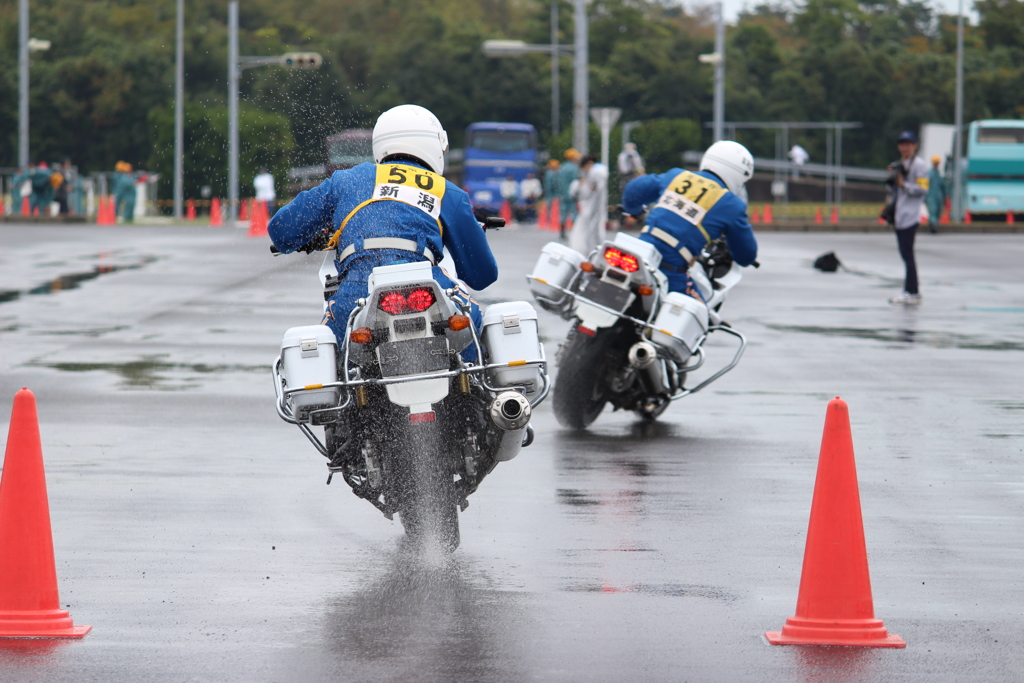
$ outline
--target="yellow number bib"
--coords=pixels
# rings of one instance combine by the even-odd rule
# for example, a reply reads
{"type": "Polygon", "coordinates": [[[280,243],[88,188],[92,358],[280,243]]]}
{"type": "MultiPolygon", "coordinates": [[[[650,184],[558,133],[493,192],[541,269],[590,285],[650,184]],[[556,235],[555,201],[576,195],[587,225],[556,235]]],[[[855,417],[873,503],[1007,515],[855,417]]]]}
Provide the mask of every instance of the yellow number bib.
{"type": "Polygon", "coordinates": [[[444,177],[427,170],[403,164],[384,164],[376,166],[376,182],[371,201],[384,200],[395,200],[403,202],[422,210],[435,219],[439,219],[442,199],[446,189],[446,182],[444,177]]]}
{"type": "Polygon", "coordinates": [[[727,191],[712,180],[688,171],[684,171],[673,179],[655,207],[666,209],[676,214],[699,227],[706,214],[727,191]]]}

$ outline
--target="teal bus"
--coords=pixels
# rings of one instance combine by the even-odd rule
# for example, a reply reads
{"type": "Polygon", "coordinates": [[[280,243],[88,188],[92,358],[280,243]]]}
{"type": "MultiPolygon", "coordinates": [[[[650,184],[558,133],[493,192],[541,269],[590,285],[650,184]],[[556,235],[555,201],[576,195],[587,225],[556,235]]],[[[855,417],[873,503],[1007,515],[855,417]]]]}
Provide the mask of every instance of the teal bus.
{"type": "Polygon", "coordinates": [[[965,200],[965,208],[973,214],[991,214],[1024,213],[1024,120],[979,120],[971,123],[968,132],[965,200]]]}

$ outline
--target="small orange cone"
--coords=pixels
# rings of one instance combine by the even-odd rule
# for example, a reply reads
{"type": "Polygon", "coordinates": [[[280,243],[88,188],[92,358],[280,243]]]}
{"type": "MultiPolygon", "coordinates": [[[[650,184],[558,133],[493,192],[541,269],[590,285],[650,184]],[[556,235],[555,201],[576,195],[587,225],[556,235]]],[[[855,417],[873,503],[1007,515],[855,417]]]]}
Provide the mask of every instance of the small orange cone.
{"type": "Polygon", "coordinates": [[[750,224],[758,224],[762,221],[760,215],[755,208],[750,215],[750,224]]]}
{"type": "Polygon", "coordinates": [[[835,225],[839,225],[839,214],[837,206],[833,206],[831,210],[830,220],[830,224],[835,225]]]}
{"type": "Polygon", "coordinates": [[[901,648],[907,645],[901,637],[889,633],[881,620],[875,618],[873,605],[852,438],[847,404],[838,397],[828,404],[811,508],[803,565],[795,616],[788,618],[781,632],[765,632],[768,642],[777,645],[834,645],[901,648]]]}
{"type": "Polygon", "coordinates": [[[816,224],[823,224],[823,216],[821,206],[817,206],[815,211],[814,222],[816,224]]]}
{"type": "Polygon", "coordinates": [[[972,224],[972,219],[970,211],[965,211],[964,218],[964,224],[972,224]]]}
{"type": "Polygon", "coordinates": [[[771,205],[769,204],[764,204],[763,219],[764,223],[769,224],[774,222],[771,205]]]}
{"type": "Polygon", "coordinates": [[[950,224],[950,211],[949,207],[946,207],[941,214],[938,223],[941,224],[950,224]]]}
{"type": "Polygon", "coordinates": [[[27,216],[31,215],[30,202],[28,195],[22,198],[21,215],[23,216],[27,216]]]}
{"type": "Polygon", "coordinates": [[[549,223],[551,227],[551,230],[560,231],[561,227],[560,201],[556,196],[551,202],[549,217],[549,223]]]}
{"type": "Polygon", "coordinates": [[[0,609],[0,638],[82,638],[91,630],[91,626],[75,626],[68,612],[60,607],[47,494],[35,398],[31,391],[23,389],[15,394],[0,487],[0,609]]]}
{"type": "Polygon", "coordinates": [[[99,195],[96,217],[96,221],[97,225],[109,225],[115,223],[116,221],[111,221],[109,216],[108,203],[107,197],[104,195],[99,195]]]}
{"type": "Polygon", "coordinates": [[[512,211],[511,210],[510,204],[507,200],[503,202],[499,214],[499,216],[505,220],[506,225],[510,225],[513,221],[512,211]]]}
{"type": "Polygon", "coordinates": [[[1013,210],[1008,210],[1006,217],[1006,224],[1011,225],[1015,224],[1015,216],[1013,210]]]}
{"type": "Polygon", "coordinates": [[[547,202],[542,201],[537,203],[537,216],[538,228],[542,230],[549,230],[548,221],[548,211],[547,202]]]}
{"type": "Polygon", "coordinates": [[[212,227],[218,227],[223,226],[223,221],[219,197],[214,197],[211,199],[209,225],[212,227]]]}
{"type": "Polygon", "coordinates": [[[241,199],[239,208],[238,219],[240,221],[244,221],[249,220],[249,199],[241,199]]]}
{"type": "Polygon", "coordinates": [[[250,226],[247,234],[251,237],[258,237],[268,235],[268,213],[265,201],[258,200],[253,203],[251,214],[250,226]]]}
{"type": "Polygon", "coordinates": [[[186,201],[186,220],[192,221],[196,220],[196,213],[195,200],[191,198],[186,201]]]}

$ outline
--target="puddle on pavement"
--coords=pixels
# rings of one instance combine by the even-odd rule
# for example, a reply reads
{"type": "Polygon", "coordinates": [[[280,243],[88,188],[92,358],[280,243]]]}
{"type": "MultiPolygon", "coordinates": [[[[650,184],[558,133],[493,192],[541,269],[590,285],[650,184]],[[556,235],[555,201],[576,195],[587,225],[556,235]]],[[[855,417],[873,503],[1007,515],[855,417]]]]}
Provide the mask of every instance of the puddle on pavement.
{"type": "Polygon", "coordinates": [[[954,348],[976,350],[1011,351],[1024,351],[1024,341],[1003,340],[977,335],[968,335],[945,332],[922,331],[905,329],[807,326],[798,326],[761,323],[767,328],[783,332],[794,332],[846,338],[871,340],[890,343],[921,344],[937,348],[954,348]]]}
{"type": "MultiPolygon", "coordinates": [[[[4,303],[17,300],[24,296],[49,294],[76,289],[84,282],[99,278],[100,276],[124,271],[140,269],[157,260],[157,257],[147,256],[136,262],[116,264],[104,264],[93,266],[90,270],[62,275],[39,284],[27,290],[0,290],[0,303],[4,303]]],[[[93,258],[102,258],[106,256],[102,254],[93,258]]]]}
{"type": "Polygon", "coordinates": [[[582,584],[563,587],[564,592],[601,593],[628,593],[652,595],[667,597],[697,597],[723,601],[735,601],[736,597],[720,587],[710,586],[678,584],[642,584],[618,586],[608,583],[582,584]]]}
{"type": "Polygon", "coordinates": [[[122,378],[119,388],[128,389],[154,389],[168,391],[183,390],[197,387],[198,376],[216,373],[267,373],[267,366],[191,364],[174,363],[155,357],[144,357],[136,360],[119,363],[58,362],[32,362],[29,366],[50,368],[58,371],[75,373],[101,371],[109,372],[122,378]]]}

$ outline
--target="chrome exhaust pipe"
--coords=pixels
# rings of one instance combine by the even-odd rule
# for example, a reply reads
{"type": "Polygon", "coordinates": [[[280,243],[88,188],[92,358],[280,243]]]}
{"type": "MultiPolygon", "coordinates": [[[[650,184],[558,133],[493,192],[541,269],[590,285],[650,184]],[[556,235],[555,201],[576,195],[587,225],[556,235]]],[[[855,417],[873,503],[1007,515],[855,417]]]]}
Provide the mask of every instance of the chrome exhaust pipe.
{"type": "Polygon", "coordinates": [[[628,361],[631,367],[638,369],[642,369],[651,365],[657,359],[657,351],[652,343],[645,341],[639,341],[630,348],[628,354],[628,361]]]}
{"type": "Polygon", "coordinates": [[[492,402],[490,408],[490,416],[493,423],[499,428],[505,431],[516,431],[524,428],[530,420],[532,410],[529,402],[520,392],[506,391],[499,394],[492,402]]]}

